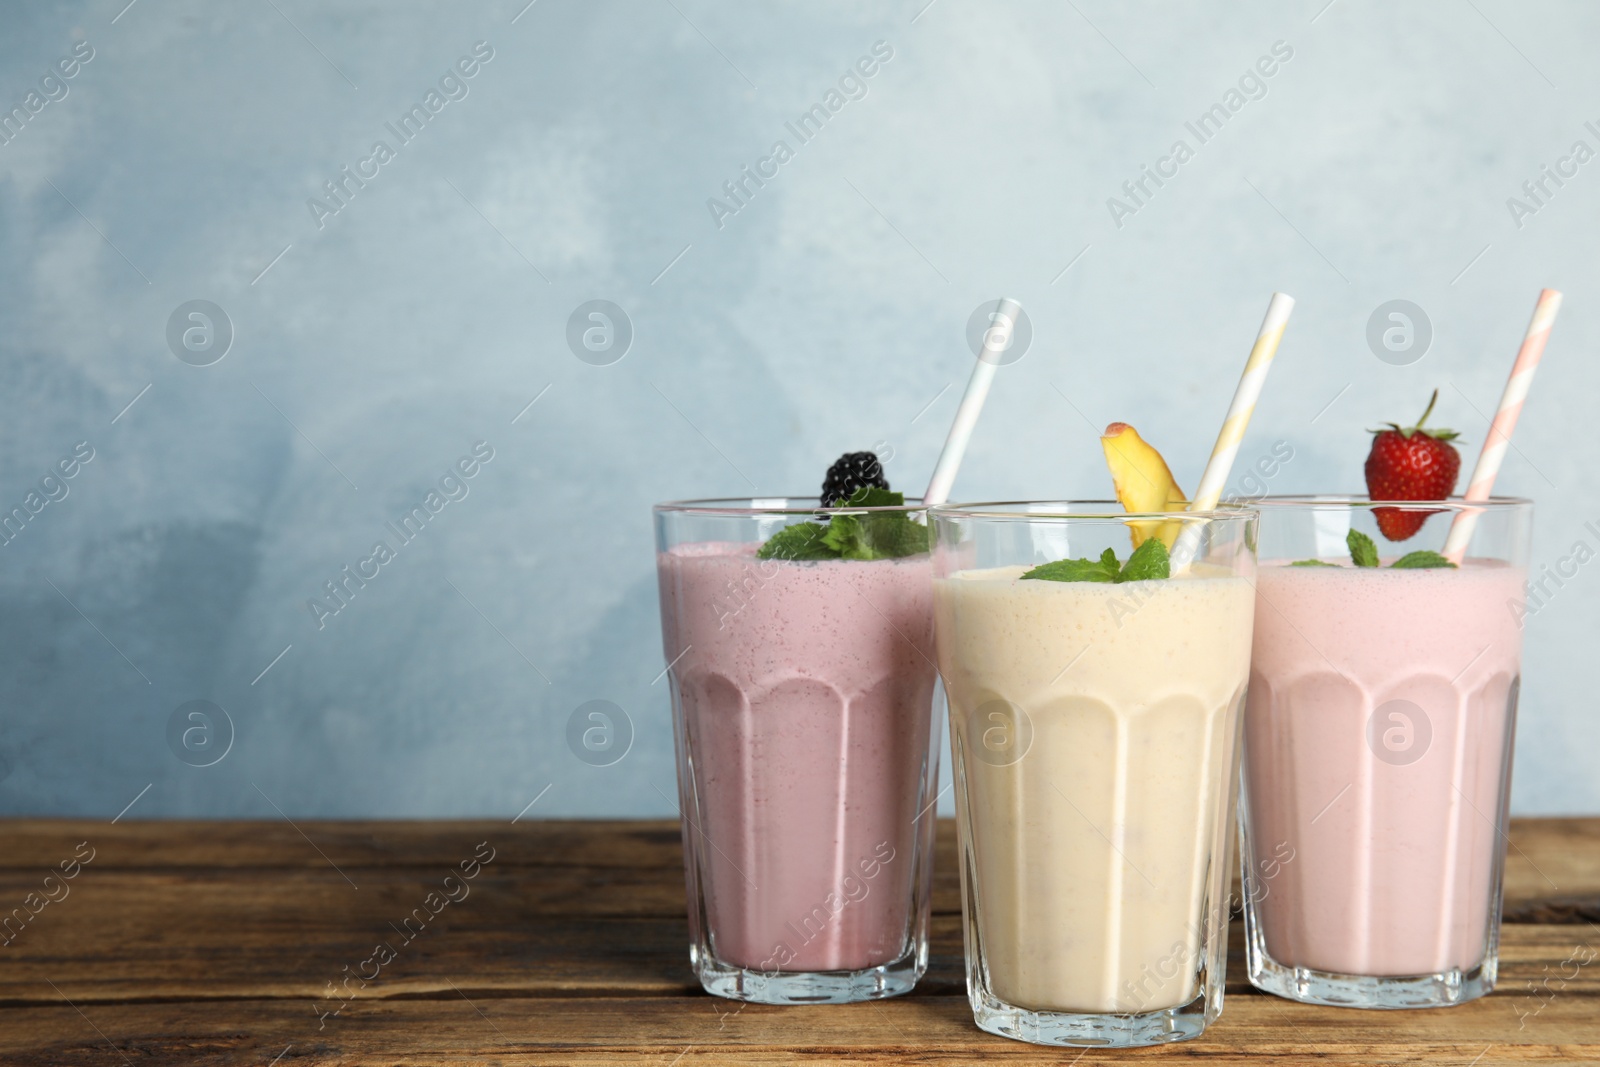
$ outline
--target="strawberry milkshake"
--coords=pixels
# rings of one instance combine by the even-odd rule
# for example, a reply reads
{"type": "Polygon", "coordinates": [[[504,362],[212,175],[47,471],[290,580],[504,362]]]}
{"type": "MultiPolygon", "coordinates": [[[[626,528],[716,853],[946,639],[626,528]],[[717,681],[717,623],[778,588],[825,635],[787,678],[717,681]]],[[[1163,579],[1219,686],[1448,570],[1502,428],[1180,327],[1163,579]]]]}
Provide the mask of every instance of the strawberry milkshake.
{"type": "MultiPolygon", "coordinates": [[[[1457,566],[1424,548],[1402,555],[1381,553],[1371,536],[1349,532],[1351,560],[1316,551],[1337,523],[1422,529],[1430,512],[1461,510],[1460,503],[1400,509],[1271,498],[1262,502],[1263,546],[1310,558],[1262,563],[1257,582],[1258,603],[1246,724],[1243,810],[1250,975],[1257,986],[1298,1000],[1365,1007],[1421,1007],[1454,1003],[1487,993],[1495,981],[1506,812],[1521,655],[1520,612],[1525,583],[1526,503],[1494,501],[1480,507],[1474,550],[1457,566]]],[[[1441,539],[1450,521],[1440,515],[1426,531],[1441,539]]]]}
{"type": "Polygon", "coordinates": [[[690,910],[692,963],[707,991],[735,998],[780,1003],[838,1002],[891,995],[909,990],[925,968],[937,761],[933,729],[932,586],[925,525],[887,492],[877,505],[815,521],[818,501],[698,502],[658,507],[658,565],[665,651],[671,675],[690,910]]]}

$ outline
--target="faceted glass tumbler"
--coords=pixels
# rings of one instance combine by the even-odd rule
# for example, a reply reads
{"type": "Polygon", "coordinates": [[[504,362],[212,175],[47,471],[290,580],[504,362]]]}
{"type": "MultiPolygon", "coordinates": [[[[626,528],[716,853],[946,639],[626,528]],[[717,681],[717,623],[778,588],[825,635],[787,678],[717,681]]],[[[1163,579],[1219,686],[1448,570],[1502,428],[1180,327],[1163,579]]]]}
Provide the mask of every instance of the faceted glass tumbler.
{"type": "Polygon", "coordinates": [[[871,561],[760,559],[757,547],[786,525],[878,511],[901,511],[921,528],[927,523],[922,507],[822,509],[815,498],[689,501],[655,508],[664,650],[671,684],[693,968],[707,992],[762,1003],[843,1003],[909,992],[926,969],[939,745],[936,719],[942,707],[933,660],[931,563],[928,553],[871,561]]]}
{"type": "Polygon", "coordinates": [[[1249,979],[1264,991],[1306,1003],[1369,1008],[1438,1008],[1482,997],[1495,987],[1513,740],[1520,678],[1523,618],[1538,604],[1526,585],[1531,503],[1508,499],[1397,504],[1347,496],[1263,498],[1255,633],[1246,727],[1241,821],[1249,979]],[[1416,553],[1444,553],[1449,531],[1460,524],[1472,530],[1457,567],[1395,566],[1416,553]],[[1349,541],[1372,545],[1366,566],[1355,566],[1349,541]]]}
{"type": "Polygon", "coordinates": [[[938,661],[948,696],[957,804],[968,996],[978,1027],[999,1035],[1046,1045],[1135,1046],[1179,1041],[1200,1034],[1222,1009],[1227,951],[1229,860],[1254,606],[1254,512],[1244,509],[1129,516],[1113,501],[1063,501],[937,507],[934,594],[938,661]],[[1021,577],[1032,567],[1065,558],[1099,560],[1108,548],[1125,562],[1134,544],[1154,536],[1193,549],[1192,564],[1169,577],[1121,581],[1055,581],[1021,577]]]}

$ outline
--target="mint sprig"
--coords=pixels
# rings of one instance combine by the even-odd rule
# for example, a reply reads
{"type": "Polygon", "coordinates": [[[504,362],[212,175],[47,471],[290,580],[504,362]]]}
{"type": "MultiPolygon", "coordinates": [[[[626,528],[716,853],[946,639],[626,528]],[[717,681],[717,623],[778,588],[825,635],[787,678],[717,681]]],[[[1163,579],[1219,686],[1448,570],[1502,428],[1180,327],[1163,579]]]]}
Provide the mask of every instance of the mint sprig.
{"type": "Polygon", "coordinates": [[[904,507],[904,493],[897,492],[868,485],[857,488],[848,499],[839,503],[836,507],[904,507]]]}
{"type": "Polygon", "coordinates": [[[1020,578],[1068,582],[1116,583],[1120,572],[1120,567],[1114,550],[1107,548],[1099,560],[1079,559],[1062,559],[1037,566],[1024,573],[1020,578]]]}
{"type": "Polygon", "coordinates": [[[1457,564],[1440,554],[1430,550],[1418,550],[1406,554],[1395,561],[1390,567],[1397,569],[1417,569],[1456,568],[1457,564]]]}
{"type": "Polygon", "coordinates": [[[1020,578],[1068,582],[1120,583],[1132,581],[1166,579],[1170,577],[1170,558],[1165,544],[1158,537],[1151,537],[1133,551],[1126,563],[1119,565],[1115,551],[1108,547],[1098,560],[1080,559],[1065,559],[1043,564],[1024,573],[1020,578]]]}
{"type": "Polygon", "coordinates": [[[1375,568],[1380,566],[1380,558],[1376,544],[1370,537],[1352,528],[1348,534],[1346,540],[1354,565],[1359,568],[1375,568]]]}
{"type": "Polygon", "coordinates": [[[780,529],[760,547],[757,554],[761,560],[773,559],[802,561],[839,558],[837,551],[825,543],[826,527],[816,522],[804,522],[780,529]]]}
{"type": "Polygon", "coordinates": [[[1131,581],[1166,579],[1170,577],[1170,557],[1165,543],[1158,537],[1149,537],[1133,552],[1117,577],[1118,583],[1131,581]]]}
{"type": "MultiPolygon", "coordinates": [[[[803,561],[840,559],[862,561],[904,557],[929,551],[930,527],[913,521],[908,513],[900,511],[832,515],[826,523],[804,522],[786,527],[773,535],[758,551],[758,558],[803,561]]],[[[903,493],[866,486],[858,489],[839,507],[904,507],[903,493]]]]}
{"type": "MultiPolygon", "coordinates": [[[[1377,548],[1373,539],[1358,531],[1352,529],[1346,538],[1354,565],[1358,568],[1376,568],[1381,566],[1377,548]]],[[[1401,557],[1390,565],[1391,569],[1420,569],[1457,568],[1456,564],[1439,553],[1429,550],[1416,550],[1401,557]]],[[[1302,567],[1329,567],[1338,565],[1315,559],[1308,559],[1293,562],[1289,566],[1302,567]]]]}

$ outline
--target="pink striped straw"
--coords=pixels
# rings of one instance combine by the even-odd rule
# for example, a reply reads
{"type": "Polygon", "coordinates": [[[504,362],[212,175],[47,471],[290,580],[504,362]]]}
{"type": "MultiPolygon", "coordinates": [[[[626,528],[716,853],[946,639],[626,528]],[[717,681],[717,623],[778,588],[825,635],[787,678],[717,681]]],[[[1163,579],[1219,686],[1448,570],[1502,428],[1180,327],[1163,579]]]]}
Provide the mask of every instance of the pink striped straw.
{"type": "MultiPolygon", "coordinates": [[[[1494,481],[1501,467],[1519,416],[1562,301],[1562,293],[1552,289],[1543,289],[1540,294],[1510,375],[1473,471],[1464,499],[1469,502],[1486,500],[1490,497],[1494,481]]],[[[1477,511],[1465,510],[1457,513],[1441,553],[1457,565],[1462,561],[1476,523],[1477,511]]]]}

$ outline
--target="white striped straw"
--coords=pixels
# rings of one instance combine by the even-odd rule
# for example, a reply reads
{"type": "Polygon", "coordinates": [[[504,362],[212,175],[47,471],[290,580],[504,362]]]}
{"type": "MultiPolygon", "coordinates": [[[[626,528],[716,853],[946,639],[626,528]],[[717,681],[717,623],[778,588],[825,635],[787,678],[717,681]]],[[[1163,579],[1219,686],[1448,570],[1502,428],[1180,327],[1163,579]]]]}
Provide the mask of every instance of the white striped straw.
{"type": "MultiPolygon", "coordinates": [[[[1295,301],[1287,294],[1274,292],[1254,345],[1196,492],[1187,509],[1191,511],[1208,511],[1215,508],[1220,499],[1284,332],[1295,301]]],[[[1175,545],[1171,556],[1170,573],[1181,573],[1189,567],[1198,549],[1202,523],[1191,523],[1186,525],[1175,545]]]]}
{"type": "MultiPolygon", "coordinates": [[[[1473,471],[1464,499],[1469,502],[1486,500],[1490,497],[1495,479],[1501,467],[1519,416],[1562,301],[1562,293],[1545,288],[1540,294],[1531,319],[1473,471]]],[[[1442,554],[1458,565],[1463,559],[1477,520],[1477,510],[1464,510],[1457,513],[1448,534],[1442,554]]]]}
{"type": "Polygon", "coordinates": [[[1020,302],[1005,297],[999,303],[992,317],[995,325],[985,331],[982,347],[924,497],[924,504],[931,506],[946,503],[959,467],[988,394],[996,369],[1003,354],[1010,346],[1016,322],[1021,312],[1020,302]]]}

